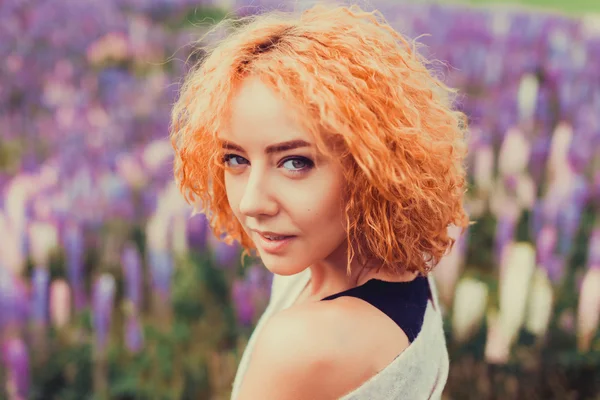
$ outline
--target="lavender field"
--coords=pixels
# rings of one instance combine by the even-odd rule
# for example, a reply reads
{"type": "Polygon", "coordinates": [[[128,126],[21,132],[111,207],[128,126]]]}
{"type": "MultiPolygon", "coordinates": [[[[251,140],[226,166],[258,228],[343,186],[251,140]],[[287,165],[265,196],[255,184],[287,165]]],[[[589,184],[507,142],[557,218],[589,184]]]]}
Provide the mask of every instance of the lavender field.
{"type": "MultiPolygon", "coordinates": [[[[185,71],[201,56],[192,44],[225,15],[247,15],[287,4],[281,1],[215,2],[204,0],[4,0],[0,5],[0,187],[0,399],[225,399],[248,336],[268,301],[271,277],[256,260],[241,261],[239,248],[218,242],[208,230],[205,218],[184,202],[173,182],[171,145],[168,140],[170,109],[185,71]]],[[[410,5],[380,0],[372,2],[396,29],[423,44],[419,51],[434,61],[430,67],[461,92],[459,107],[469,116],[471,126],[467,206],[474,223],[434,272],[445,309],[451,368],[446,399],[600,399],[600,18],[573,17],[496,7],[492,9],[445,5],[410,5]]],[[[215,40],[225,32],[219,31],[204,40],[215,40]]]]}

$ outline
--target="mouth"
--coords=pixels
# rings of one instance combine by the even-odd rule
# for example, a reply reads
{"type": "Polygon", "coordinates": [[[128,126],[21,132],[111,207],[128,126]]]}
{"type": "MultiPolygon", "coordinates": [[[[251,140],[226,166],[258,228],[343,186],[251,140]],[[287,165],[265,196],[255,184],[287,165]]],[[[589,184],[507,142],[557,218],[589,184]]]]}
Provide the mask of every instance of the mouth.
{"type": "Polygon", "coordinates": [[[278,241],[283,240],[289,238],[294,236],[292,235],[284,235],[262,234],[261,232],[260,236],[269,241],[278,241]]]}
{"type": "Polygon", "coordinates": [[[271,232],[267,232],[255,231],[259,239],[258,243],[262,248],[265,252],[274,254],[283,252],[285,249],[296,237],[295,235],[288,235],[277,233],[271,232]]]}

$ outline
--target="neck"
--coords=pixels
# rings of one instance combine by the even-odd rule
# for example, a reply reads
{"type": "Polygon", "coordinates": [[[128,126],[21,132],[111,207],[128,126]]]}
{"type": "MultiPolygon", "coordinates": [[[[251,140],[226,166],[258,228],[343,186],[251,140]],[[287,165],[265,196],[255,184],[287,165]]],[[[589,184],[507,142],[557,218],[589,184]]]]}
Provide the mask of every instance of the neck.
{"type": "Polygon", "coordinates": [[[384,271],[377,271],[377,268],[366,268],[354,259],[351,264],[351,272],[349,276],[346,269],[347,261],[345,252],[340,252],[332,254],[327,260],[314,264],[309,267],[310,273],[310,280],[308,284],[306,297],[307,301],[318,301],[327,296],[359,286],[372,279],[378,279],[396,282],[405,281],[409,281],[415,278],[417,274],[413,272],[404,272],[401,274],[390,275],[384,271]]]}

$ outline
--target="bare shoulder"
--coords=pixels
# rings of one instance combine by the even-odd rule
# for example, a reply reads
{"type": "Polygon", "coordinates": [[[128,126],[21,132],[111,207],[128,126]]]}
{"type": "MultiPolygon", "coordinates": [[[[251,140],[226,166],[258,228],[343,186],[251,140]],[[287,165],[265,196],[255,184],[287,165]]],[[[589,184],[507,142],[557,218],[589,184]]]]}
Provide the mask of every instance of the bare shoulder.
{"type": "Polygon", "coordinates": [[[388,322],[372,311],[373,307],[357,299],[341,298],[332,301],[301,305],[281,312],[273,316],[259,333],[248,368],[241,386],[239,400],[270,398],[285,400],[298,399],[331,399],[340,397],[357,387],[374,375],[408,345],[408,339],[404,347],[398,340],[391,340],[391,349],[380,345],[394,336],[386,332],[388,322]]]}

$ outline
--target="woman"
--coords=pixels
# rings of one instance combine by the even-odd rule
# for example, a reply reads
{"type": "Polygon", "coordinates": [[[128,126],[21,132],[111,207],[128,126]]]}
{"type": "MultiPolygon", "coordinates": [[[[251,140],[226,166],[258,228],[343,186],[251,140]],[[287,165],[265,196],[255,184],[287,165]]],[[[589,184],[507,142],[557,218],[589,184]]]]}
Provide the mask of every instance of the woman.
{"type": "Polygon", "coordinates": [[[233,387],[232,399],[415,399],[440,398],[448,373],[448,357],[435,290],[426,276],[454,243],[447,231],[449,224],[464,227],[469,223],[462,204],[464,188],[465,127],[462,114],[452,109],[452,91],[432,75],[407,41],[389,27],[377,13],[367,13],[355,7],[348,8],[318,5],[299,15],[274,12],[253,17],[208,52],[202,62],[189,73],[174,107],[171,138],[176,152],[175,177],[189,203],[202,204],[215,234],[227,241],[238,240],[248,252],[256,250],[267,269],[275,274],[270,304],[258,324],[243,355],[233,387]]]}

